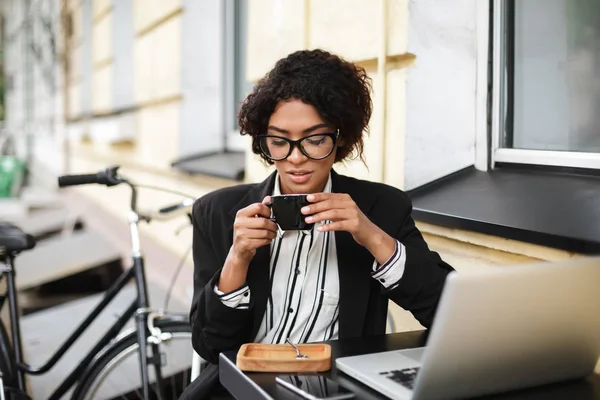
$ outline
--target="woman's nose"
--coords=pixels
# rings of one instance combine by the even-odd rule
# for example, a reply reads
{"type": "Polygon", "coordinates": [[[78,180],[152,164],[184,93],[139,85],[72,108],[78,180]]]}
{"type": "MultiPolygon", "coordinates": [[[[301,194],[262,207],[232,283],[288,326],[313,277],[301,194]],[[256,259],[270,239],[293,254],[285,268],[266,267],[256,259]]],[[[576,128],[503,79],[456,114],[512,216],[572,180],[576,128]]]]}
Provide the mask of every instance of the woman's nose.
{"type": "Polygon", "coordinates": [[[288,156],[288,160],[293,163],[295,164],[299,164],[306,161],[307,157],[301,152],[298,146],[295,146],[292,151],[292,153],[288,156]]]}

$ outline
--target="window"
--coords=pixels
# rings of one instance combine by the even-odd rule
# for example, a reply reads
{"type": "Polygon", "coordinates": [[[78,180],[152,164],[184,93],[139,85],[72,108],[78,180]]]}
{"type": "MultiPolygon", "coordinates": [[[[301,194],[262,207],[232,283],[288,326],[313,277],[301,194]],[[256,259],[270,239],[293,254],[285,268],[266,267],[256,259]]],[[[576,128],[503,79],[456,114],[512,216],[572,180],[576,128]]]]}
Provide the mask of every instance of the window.
{"type": "Polygon", "coordinates": [[[225,99],[225,125],[227,134],[225,140],[225,146],[227,151],[244,151],[245,145],[239,133],[239,128],[237,120],[237,114],[240,105],[253,86],[252,82],[248,82],[246,78],[246,56],[247,24],[247,0],[231,0],[225,3],[225,22],[224,26],[225,32],[225,59],[224,61],[226,73],[225,82],[226,94],[225,99]]]}
{"type": "Polygon", "coordinates": [[[92,29],[93,23],[92,0],[83,0],[81,4],[82,32],[82,38],[81,47],[79,51],[81,70],[80,100],[80,113],[71,117],[78,117],[90,115],[92,111],[92,73],[93,69],[92,60],[92,29]]]}
{"type": "Polygon", "coordinates": [[[505,0],[494,2],[494,77],[493,162],[497,162],[562,166],[600,169],[600,84],[597,78],[600,74],[600,3],[596,0],[505,0]]]}
{"type": "Polygon", "coordinates": [[[477,2],[477,77],[475,118],[478,128],[476,134],[476,153],[477,169],[469,168],[409,191],[413,205],[413,217],[422,222],[540,245],[580,254],[600,254],[600,189],[597,176],[589,177],[588,173],[600,176],[600,85],[597,77],[600,71],[600,3],[596,0],[491,0],[487,2],[477,2]],[[556,167],[568,170],[585,167],[581,174],[546,173],[556,167]],[[503,167],[487,172],[487,162],[503,167]],[[521,168],[521,164],[529,164],[529,168],[521,168]],[[491,130],[482,123],[491,123],[491,130]],[[510,164],[520,168],[505,168],[510,164]],[[541,173],[537,165],[545,166],[541,173]]]}
{"type": "Polygon", "coordinates": [[[133,4],[131,0],[122,0],[113,3],[112,20],[112,72],[113,76],[112,83],[113,105],[115,110],[122,111],[133,106],[134,100],[134,85],[132,84],[134,71],[134,28],[133,4]]]}
{"type": "Polygon", "coordinates": [[[180,158],[172,163],[174,167],[187,173],[197,173],[242,180],[245,166],[245,151],[247,143],[245,138],[241,137],[237,128],[237,113],[240,101],[244,98],[251,86],[246,80],[246,38],[247,0],[227,0],[220,2],[202,2],[194,0],[187,0],[182,2],[184,10],[182,17],[182,67],[181,88],[183,99],[181,109],[180,158]]]}

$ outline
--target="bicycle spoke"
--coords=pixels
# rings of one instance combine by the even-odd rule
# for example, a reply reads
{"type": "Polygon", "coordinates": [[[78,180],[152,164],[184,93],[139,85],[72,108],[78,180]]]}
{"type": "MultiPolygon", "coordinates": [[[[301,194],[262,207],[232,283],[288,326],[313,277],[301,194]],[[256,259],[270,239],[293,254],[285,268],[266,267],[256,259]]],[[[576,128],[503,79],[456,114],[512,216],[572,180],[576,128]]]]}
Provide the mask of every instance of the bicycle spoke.
{"type": "MultiPolygon", "coordinates": [[[[98,369],[83,391],[89,395],[81,397],[86,400],[100,400],[110,398],[129,399],[137,399],[144,400],[139,371],[139,349],[136,336],[131,336],[126,343],[113,354],[107,357],[107,362],[98,369]],[[120,387],[127,390],[120,391],[120,387]]],[[[173,331],[171,339],[160,346],[165,353],[165,364],[160,366],[160,371],[155,371],[152,365],[148,365],[150,376],[149,390],[151,399],[162,400],[178,399],[184,388],[188,386],[188,380],[190,376],[190,364],[191,360],[183,362],[188,354],[192,354],[191,339],[191,332],[187,331],[187,326],[176,328],[182,331],[173,331]],[[156,379],[155,373],[163,376],[160,382],[156,379]],[[185,382],[180,382],[181,378],[185,382]],[[170,390],[167,385],[171,386],[170,390]]]]}

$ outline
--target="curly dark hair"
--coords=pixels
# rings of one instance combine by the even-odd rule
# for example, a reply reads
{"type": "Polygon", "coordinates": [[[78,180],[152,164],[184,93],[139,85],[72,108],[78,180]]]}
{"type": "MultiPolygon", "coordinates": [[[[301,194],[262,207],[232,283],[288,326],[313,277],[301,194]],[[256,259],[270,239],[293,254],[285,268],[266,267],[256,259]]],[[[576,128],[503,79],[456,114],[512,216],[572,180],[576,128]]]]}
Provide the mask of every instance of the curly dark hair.
{"type": "Polygon", "coordinates": [[[342,146],[338,147],[335,157],[336,162],[343,160],[354,152],[364,163],[363,152],[363,132],[368,131],[368,124],[372,114],[371,81],[363,68],[324,50],[317,49],[297,51],[278,61],[272,70],[259,81],[241,105],[238,118],[241,133],[253,136],[252,147],[253,152],[260,155],[267,163],[272,164],[262,153],[257,136],[266,134],[269,120],[279,102],[296,99],[313,106],[325,121],[338,129],[343,142],[342,146]]]}

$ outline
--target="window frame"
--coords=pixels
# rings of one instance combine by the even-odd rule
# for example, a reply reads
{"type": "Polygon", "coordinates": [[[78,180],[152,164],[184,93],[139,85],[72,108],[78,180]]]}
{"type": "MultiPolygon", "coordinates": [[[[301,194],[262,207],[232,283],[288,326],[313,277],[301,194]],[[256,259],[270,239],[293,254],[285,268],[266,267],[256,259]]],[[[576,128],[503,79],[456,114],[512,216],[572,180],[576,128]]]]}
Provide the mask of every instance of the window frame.
{"type": "Polygon", "coordinates": [[[493,168],[499,163],[578,168],[600,170],[600,153],[586,153],[582,152],[518,149],[502,147],[502,142],[505,137],[505,122],[507,114],[510,110],[506,100],[506,46],[511,44],[506,38],[509,8],[512,0],[492,0],[493,11],[491,43],[492,47],[492,80],[491,103],[491,139],[490,164],[493,168]]]}
{"type": "Polygon", "coordinates": [[[246,0],[227,0],[223,2],[223,25],[224,51],[223,55],[224,75],[224,79],[223,86],[225,90],[223,110],[224,144],[224,151],[244,151],[246,147],[246,141],[241,137],[239,129],[236,122],[237,108],[236,99],[241,85],[240,80],[245,79],[246,63],[246,44],[240,42],[246,39],[247,33],[240,35],[239,29],[247,30],[247,23],[248,5],[246,0]]]}

